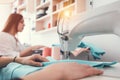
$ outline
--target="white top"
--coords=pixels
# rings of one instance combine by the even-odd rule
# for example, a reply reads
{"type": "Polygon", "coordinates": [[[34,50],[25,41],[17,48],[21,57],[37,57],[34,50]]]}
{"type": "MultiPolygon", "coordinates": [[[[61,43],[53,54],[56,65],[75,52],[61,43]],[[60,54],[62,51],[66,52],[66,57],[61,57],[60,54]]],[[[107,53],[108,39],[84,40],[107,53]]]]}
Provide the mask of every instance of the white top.
{"type": "Polygon", "coordinates": [[[24,48],[19,41],[16,41],[15,37],[9,34],[4,32],[0,32],[0,55],[9,56],[19,56],[21,50],[22,51],[24,48]]]}

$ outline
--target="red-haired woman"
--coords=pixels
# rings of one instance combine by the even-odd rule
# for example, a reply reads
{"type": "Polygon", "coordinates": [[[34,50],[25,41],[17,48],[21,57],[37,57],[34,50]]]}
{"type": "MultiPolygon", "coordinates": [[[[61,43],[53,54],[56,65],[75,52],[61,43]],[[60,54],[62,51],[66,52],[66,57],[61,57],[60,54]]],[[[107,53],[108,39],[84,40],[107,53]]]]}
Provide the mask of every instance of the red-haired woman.
{"type": "Polygon", "coordinates": [[[11,14],[8,18],[4,28],[2,31],[1,33],[0,31],[0,52],[4,54],[1,55],[14,56],[28,56],[32,54],[32,50],[34,49],[38,49],[43,47],[45,46],[39,45],[33,46],[26,48],[23,47],[16,36],[18,33],[18,32],[22,32],[24,28],[25,24],[24,26],[24,20],[22,15],[20,14],[15,13],[11,14]]]}

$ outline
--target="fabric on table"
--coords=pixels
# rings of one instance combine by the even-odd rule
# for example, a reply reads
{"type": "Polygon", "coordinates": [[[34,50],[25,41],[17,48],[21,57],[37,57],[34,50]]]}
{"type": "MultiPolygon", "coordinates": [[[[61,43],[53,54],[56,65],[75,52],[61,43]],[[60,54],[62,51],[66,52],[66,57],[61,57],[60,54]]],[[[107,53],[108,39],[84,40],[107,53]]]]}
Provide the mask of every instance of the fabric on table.
{"type": "Polygon", "coordinates": [[[118,62],[96,62],[92,61],[78,60],[58,60],[60,61],[55,61],[47,62],[43,62],[43,65],[44,67],[49,65],[52,64],[63,62],[76,62],[80,64],[86,64],[93,67],[101,68],[108,67],[117,63],[118,62]]]}
{"type": "Polygon", "coordinates": [[[99,68],[110,67],[112,65],[116,64],[117,62],[116,61],[110,62],[100,62],[94,61],[80,60],[73,59],[67,60],[57,60],[51,57],[47,57],[47,59],[51,62],[43,62],[43,65],[44,67],[49,65],[52,64],[62,62],[76,62],[80,64],[85,64],[90,65],[90,66],[99,68]]]}
{"type": "Polygon", "coordinates": [[[13,78],[17,78],[27,75],[31,73],[42,69],[44,67],[35,67],[27,65],[23,65],[18,63],[13,63],[13,62],[9,64],[4,68],[0,69],[0,80],[12,80],[13,78]]]}
{"type": "Polygon", "coordinates": [[[62,62],[76,62],[80,64],[85,64],[89,65],[93,67],[101,68],[108,67],[117,63],[118,62],[96,62],[92,61],[78,60],[55,60],[51,57],[49,57],[47,58],[51,61],[49,62],[43,62],[43,66],[41,67],[35,67],[27,65],[23,65],[18,63],[15,63],[13,62],[9,64],[4,68],[0,69],[0,80],[10,80],[17,77],[18,78],[29,74],[36,71],[40,70],[49,65],[62,62]]]}

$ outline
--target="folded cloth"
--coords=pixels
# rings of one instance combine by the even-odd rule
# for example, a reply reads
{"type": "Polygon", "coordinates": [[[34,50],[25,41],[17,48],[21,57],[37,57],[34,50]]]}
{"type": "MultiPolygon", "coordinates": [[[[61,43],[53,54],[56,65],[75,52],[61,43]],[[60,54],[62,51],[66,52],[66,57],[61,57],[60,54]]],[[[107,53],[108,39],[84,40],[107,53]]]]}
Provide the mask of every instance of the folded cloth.
{"type": "Polygon", "coordinates": [[[94,59],[101,59],[101,55],[102,57],[105,53],[105,51],[104,50],[100,48],[95,45],[94,45],[91,43],[83,42],[79,42],[81,43],[77,46],[83,48],[89,47],[90,49],[91,55],[92,55],[94,59]]]}
{"type": "Polygon", "coordinates": [[[77,63],[90,65],[90,66],[99,68],[110,67],[112,65],[116,64],[117,62],[116,61],[110,62],[98,62],[94,61],[80,60],[73,59],[67,60],[57,60],[51,57],[45,57],[51,62],[43,62],[43,65],[44,67],[51,64],[62,62],[77,62],[77,63]]]}
{"type": "Polygon", "coordinates": [[[27,65],[23,65],[18,63],[15,63],[13,62],[9,64],[4,68],[0,69],[0,80],[12,80],[14,78],[20,78],[21,77],[29,74],[42,69],[49,65],[61,62],[76,62],[80,64],[85,64],[89,65],[93,67],[101,68],[108,67],[112,65],[118,63],[116,62],[95,62],[91,61],[79,60],[55,60],[49,57],[50,62],[43,62],[43,66],[41,67],[35,67],[27,65]]]}
{"type": "Polygon", "coordinates": [[[0,71],[0,80],[13,80],[13,78],[19,78],[23,76],[27,75],[33,72],[43,69],[43,67],[36,67],[27,65],[23,65],[18,63],[11,62],[13,63],[8,64],[5,68],[1,68],[0,71]]]}

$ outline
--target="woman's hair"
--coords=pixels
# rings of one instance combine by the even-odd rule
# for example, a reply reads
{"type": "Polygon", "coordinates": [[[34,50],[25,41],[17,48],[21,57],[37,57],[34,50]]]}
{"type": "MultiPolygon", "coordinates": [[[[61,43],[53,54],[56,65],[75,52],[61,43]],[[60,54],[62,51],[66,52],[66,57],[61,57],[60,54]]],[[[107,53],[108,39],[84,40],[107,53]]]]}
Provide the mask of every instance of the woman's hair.
{"type": "Polygon", "coordinates": [[[5,32],[9,33],[11,30],[11,29],[15,29],[14,30],[15,35],[18,31],[17,28],[20,21],[23,17],[22,15],[17,13],[13,13],[12,15],[11,13],[7,20],[4,28],[2,31],[5,32]]]}

